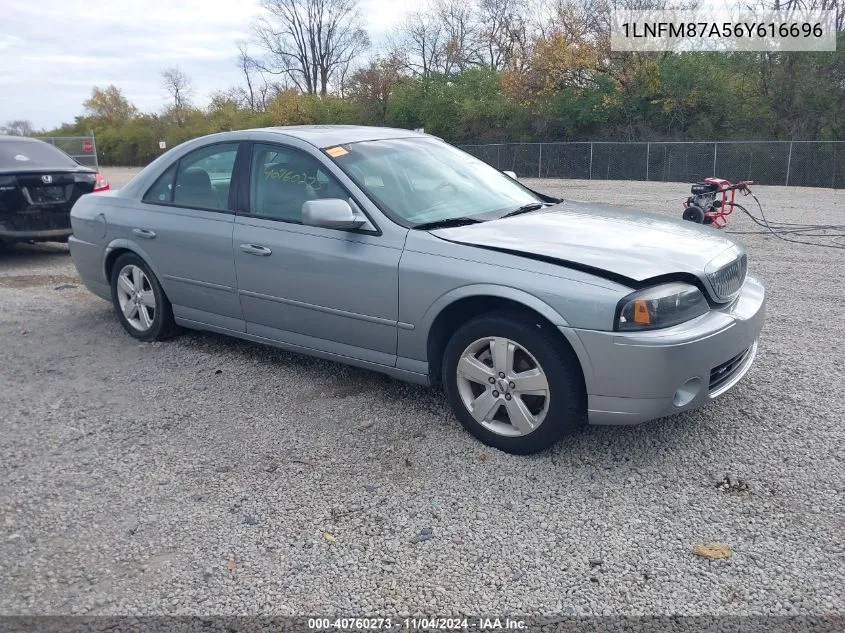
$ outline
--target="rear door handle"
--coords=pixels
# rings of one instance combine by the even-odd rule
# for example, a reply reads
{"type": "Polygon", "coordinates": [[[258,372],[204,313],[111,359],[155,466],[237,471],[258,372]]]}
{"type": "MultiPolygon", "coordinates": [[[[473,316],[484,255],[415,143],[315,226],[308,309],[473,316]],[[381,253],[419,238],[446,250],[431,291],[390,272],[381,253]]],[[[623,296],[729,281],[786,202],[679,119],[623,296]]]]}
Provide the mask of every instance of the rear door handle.
{"type": "Polygon", "coordinates": [[[272,251],[268,248],[260,245],[250,244],[240,244],[240,250],[248,254],[260,256],[267,256],[271,255],[272,251]]]}
{"type": "Polygon", "coordinates": [[[136,228],[132,231],[135,236],[145,239],[153,239],[156,237],[156,233],[154,231],[145,229],[136,228]]]}

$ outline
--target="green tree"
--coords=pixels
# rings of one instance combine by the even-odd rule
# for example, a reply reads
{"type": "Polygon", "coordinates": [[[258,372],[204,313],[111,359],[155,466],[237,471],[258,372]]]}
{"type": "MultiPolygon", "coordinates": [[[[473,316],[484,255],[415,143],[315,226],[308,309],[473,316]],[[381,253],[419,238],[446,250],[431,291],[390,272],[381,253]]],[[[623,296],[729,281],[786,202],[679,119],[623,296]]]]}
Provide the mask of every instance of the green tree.
{"type": "Polygon", "coordinates": [[[92,123],[99,126],[110,125],[121,125],[138,114],[137,109],[124,95],[120,89],[113,85],[109,85],[105,88],[94,87],[89,98],[83,104],[85,115],[92,123]]]}
{"type": "Polygon", "coordinates": [[[350,99],[358,103],[361,109],[362,118],[369,124],[382,125],[386,122],[390,98],[402,77],[400,61],[393,57],[373,59],[367,66],[361,68],[352,74],[346,87],[350,99]]]}

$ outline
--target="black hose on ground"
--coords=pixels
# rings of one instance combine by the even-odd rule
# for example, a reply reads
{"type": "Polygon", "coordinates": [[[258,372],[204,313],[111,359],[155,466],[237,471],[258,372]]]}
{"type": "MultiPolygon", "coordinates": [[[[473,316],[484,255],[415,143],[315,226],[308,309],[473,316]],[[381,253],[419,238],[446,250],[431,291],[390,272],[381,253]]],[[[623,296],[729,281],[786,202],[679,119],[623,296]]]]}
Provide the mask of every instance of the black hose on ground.
{"type": "Polygon", "coordinates": [[[728,231],[734,234],[770,234],[784,241],[799,244],[845,250],[845,242],[840,241],[845,239],[845,225],[806,224],[783,222],[770,222],[766,217],[759,199],[749,191],[743,195],[750,195],[755,201],[760,211],[760,218],[756,217],[745,207],[735,202],[733,206],[741,210],[756,224],[766,230],[760,231],[728,231]],[[826,238],[835,243],[823,243],[796,239],[790,235],[797,235],[801,237],[826,238]]]}

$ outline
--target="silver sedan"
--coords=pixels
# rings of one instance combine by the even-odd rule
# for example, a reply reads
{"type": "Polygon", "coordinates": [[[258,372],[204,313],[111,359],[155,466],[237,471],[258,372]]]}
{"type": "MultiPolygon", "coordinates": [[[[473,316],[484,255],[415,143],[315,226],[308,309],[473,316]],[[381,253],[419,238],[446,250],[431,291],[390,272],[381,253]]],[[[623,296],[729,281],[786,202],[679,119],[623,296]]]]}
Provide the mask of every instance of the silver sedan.
{"type": "Polygon", "coordinates": [[[181,327],[212,331],[384,372],[394,377],[428,385],[442,385],[460,423],[484,443],[520,455],[544,449],[581,424],[632,424],[697,407],[722,394],[743,377],[753,362],[764,317],[764,287],[748,275],[745,247],[714,229],[652,215],[550,198],[432,136],[401,130],[347,126],[304,126],[222,133],[190,141],[162,155],[121,190],[84,196],[73,207],[70,247],[74,262],[88,289],[111,302],[127,333],[142,341],[165,340],[181,327]]]}

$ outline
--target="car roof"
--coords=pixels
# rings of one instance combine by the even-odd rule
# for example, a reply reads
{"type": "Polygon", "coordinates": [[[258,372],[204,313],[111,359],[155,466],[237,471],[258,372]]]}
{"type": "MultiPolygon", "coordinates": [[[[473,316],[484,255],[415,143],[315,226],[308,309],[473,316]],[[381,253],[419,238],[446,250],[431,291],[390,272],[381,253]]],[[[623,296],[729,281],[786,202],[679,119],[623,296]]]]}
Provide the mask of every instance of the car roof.
{"type": "Polygon", "coordinates": [[[256,131],[276,133],[294,137],[320,148],[364,141],[414,137],[425,137],[429,135],[405,129],[381,127],[346,125],[302,125],[300,126],[287,126],[260,128],[251,131],[256,131]]]}

